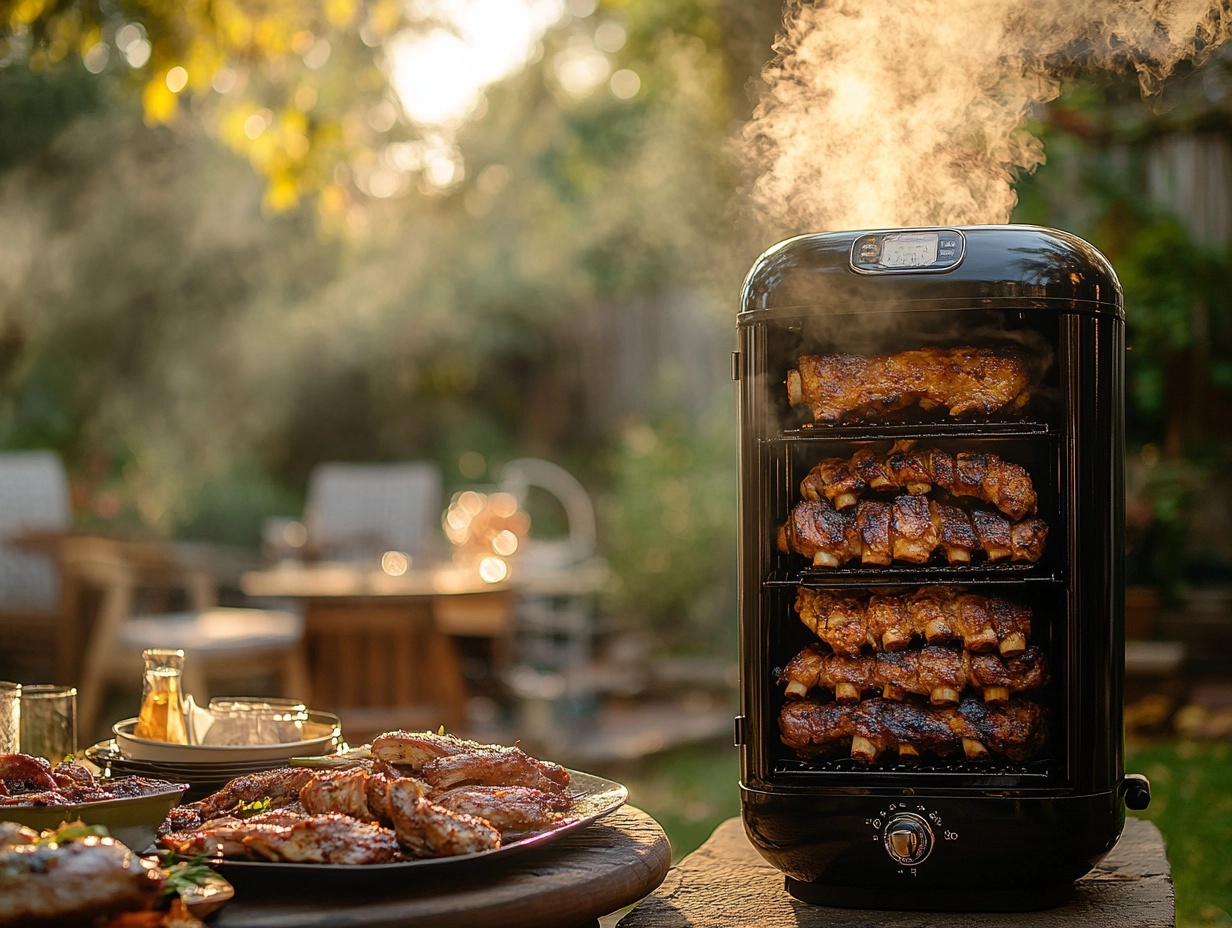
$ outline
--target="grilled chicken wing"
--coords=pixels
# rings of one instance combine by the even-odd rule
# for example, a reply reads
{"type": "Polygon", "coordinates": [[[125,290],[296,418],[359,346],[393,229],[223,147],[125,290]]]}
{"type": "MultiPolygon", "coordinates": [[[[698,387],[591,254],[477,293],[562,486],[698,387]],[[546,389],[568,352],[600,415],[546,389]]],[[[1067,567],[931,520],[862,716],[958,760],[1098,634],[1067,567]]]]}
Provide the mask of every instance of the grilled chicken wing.
{"type": "Polygon", "coordinates": [[[843,354],[799,357],[795,368],[787,372],[787,397],[792,406],[808,406],[816,424],[829,424],[894,412],[916,404],[926,410],[944,406],[952,417],[969,413],[992,414],[1002,411],[1011,412],[1024,408],[1029,400],[1030,369],[1023,356],[1011,349],[959,347],[915,349],[897,354],[867,357],[843,354]]]}

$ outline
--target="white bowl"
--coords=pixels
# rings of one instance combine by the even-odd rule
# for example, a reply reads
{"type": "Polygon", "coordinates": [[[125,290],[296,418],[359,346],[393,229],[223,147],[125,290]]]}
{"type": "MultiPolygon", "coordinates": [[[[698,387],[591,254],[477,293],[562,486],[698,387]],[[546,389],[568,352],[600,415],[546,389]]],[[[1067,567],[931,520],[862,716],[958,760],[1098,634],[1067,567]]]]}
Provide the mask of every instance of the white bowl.
{"type": "Polygon", "coordinates": [[[299,741],[260,745],[188,745],[154,741],[133,736],[136,718],[123,720],[113,725],[112,730],[119,749],[124,756],[136,760],[182,763],[233,763],[242,764],[259,761],[278,761],[297,756],[312,756],[327,753],[335,748],[341,740],[341,723],[337,716],[327,712],[310,711],[303,727],[305,738],[299,741]]]}

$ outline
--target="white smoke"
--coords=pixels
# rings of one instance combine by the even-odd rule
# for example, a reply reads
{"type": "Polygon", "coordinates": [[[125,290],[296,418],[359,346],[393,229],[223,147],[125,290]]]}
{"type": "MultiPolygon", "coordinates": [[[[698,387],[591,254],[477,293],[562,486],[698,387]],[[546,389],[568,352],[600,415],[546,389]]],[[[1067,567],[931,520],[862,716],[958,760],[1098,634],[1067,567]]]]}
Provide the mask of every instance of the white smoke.
{"type": "Polygon", "coordinates": [[[1181,61],[1198,61],[1226,39],[1232,22],[1232,0],[842,0],[812,4],[789,0],[774,60],[764,69],[765,93],[744,133],[745,154],[757,176],[750,197],[766,226],[797,231],[1005,222],[1016,203],[1014,179],[1044,163],[1043,144],[1023,127],[1033,108],[1058,96],[1062,75],[1077,69],[1135,69],[1144,93],[1153,93],[1181,61]]]}

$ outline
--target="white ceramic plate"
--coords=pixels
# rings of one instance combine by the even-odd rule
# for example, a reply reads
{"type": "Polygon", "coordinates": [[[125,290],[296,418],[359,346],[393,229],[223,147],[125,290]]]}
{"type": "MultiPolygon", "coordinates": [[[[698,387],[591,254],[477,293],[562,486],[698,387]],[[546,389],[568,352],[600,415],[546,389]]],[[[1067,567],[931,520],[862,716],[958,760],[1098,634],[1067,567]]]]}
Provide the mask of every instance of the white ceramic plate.
{"type": "Polygon", "coordinates": [[[334,749],[341,738],[341,723],[337,716],[327,712],[311,711],[304,725],[305,734],[311,736],[299,741],[267,745],[248,746],[172,744],[134,737],[133,731],[137,719],[127,719],[116,723],[112,730],[120,750],[124,756],[136,760],[186,764],[206,763],[225,764],[243,764],[259,761],[281,761],[293,756],[322,754],[334,749]]]}

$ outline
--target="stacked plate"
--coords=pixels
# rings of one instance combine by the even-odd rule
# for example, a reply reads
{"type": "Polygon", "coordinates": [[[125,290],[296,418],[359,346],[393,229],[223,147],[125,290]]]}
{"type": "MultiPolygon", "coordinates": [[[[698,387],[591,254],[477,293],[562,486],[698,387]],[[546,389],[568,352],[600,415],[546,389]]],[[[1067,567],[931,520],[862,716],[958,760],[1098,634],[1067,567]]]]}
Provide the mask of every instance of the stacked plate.
{"type": "Polygon", "coordinates": [[[259,745],[183,745],[137,739],[132,734],[136,719],[123,720],[112,727],[115,738],[95,744],[84,752],[85,758],[111,776],[134,775],[162,779],[189,785],[183,801],[194,801],[220,788],[236,777],[284,766],[291,757],[316,756],[335,751],[343,747],[340,721],[337,716],[326,712],[310,711],[303,725],[302,740],[259,745]]]}

